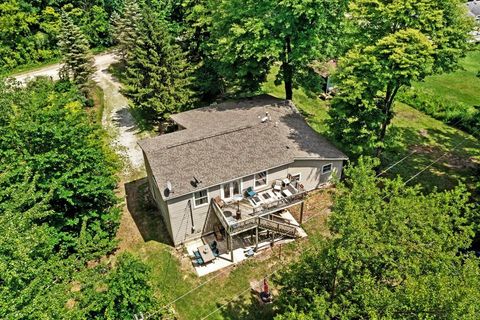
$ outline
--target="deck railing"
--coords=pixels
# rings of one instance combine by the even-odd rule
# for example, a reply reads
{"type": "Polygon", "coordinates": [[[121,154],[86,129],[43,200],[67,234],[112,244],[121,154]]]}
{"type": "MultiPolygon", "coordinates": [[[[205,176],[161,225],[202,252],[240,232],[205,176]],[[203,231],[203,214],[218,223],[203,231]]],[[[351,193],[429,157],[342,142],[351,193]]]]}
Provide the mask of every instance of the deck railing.
{"type": "Polygon", "coordinates": [[[229,222],[220,206],[214,201],[212,201],[212,206],[215,213],[219,219],[222,225],[229,234],[238,234],[258,226],[259,222],[258,218],[265,216],[274,212],[282,210],[302,202],[306,194],[303,190],[289,196],[261,205],[260,207],[254,208],[252,212],[248,218],[233,222],[229,222]]]}

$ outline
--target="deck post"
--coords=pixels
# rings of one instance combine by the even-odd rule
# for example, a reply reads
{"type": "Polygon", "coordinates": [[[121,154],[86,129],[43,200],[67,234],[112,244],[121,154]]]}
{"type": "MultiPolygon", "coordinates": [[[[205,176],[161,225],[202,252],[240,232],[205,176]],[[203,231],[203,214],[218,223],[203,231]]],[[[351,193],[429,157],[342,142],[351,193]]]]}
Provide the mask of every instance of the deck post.
{"type": "Polygon", "coordinates": [[[303,222],[304,206],[304,201],[302,201],[301,204],[300,219],[300,224],[304,223],[303,222]]]}
{"type": "Polygon", "coordinates": [[[229,235],[229,247],[231,248],[229,248],[231,255],[231,261],[234,262],[234,257],[233,246],[232,237],[233,236],[229,235]]]}
{"type": "Polygon", "coordinates": [[[255,252],[257,251],[258,247],[259,232],[259,228],[257,227],[256,226],[255,233],[255,252]]]}

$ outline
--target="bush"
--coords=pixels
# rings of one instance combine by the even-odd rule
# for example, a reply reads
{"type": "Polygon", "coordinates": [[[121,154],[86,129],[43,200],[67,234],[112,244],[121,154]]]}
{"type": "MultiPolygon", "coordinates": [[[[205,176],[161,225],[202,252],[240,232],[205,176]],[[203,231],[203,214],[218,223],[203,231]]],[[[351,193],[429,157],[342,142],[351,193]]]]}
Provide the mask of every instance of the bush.
{"type": "Polygon", "coordinates": [[[480,135],[479,131],[480,127],[480,106],[470,106],[463,103],[442,97],[439,97],[427,90],[416,88],[411,88],[409,89],[405,89],[399,93],[398,100],[411,106],[418,110],[423,112],[447,124],[458,128],[478,137],[480,135]]]}

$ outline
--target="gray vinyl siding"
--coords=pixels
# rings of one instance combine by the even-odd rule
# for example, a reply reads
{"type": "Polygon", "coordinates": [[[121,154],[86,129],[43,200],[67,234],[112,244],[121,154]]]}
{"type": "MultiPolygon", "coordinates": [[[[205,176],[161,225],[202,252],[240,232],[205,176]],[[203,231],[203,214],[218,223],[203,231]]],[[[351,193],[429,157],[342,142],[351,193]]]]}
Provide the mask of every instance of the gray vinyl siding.
{"type": "MultiPolygon", "coordinates": [[[[193,194],[189,194],[165,201],[163,201],[159,191],[154,181],[150,167],[146,158],[145,162],[150,185],[155,195],[155,199],[167,226],[172,240],[175,246],[179,245],[187,241],[199,238],[203,234],[207,234],[213,232],[213,225],[217,223],[214,213],[209,214],[211,200],[217,196],[221,196],[221,190],[222,184],[208,188],[208,205],[204,205],[199,207],[195,207],[193,194]],[[195,231],[192,230],[192,215],[195,231]],[[190,214],[190,204],[192,207],[192,214],[190,214]]],[[[246,176],[241,179],[242,183],[241,187],[243,193],[247,188],[252,187],[256,190],[260,190],[270,188],[275,179],[283,180],[289,174],[293,175],[297,174],[301,175],[300,181],[303,185],[306,191],[310,191],[319,187],[331,180],[333,173],[341,174],[343,167],[343,160],[296,160],[291,164],[267,170],[267,183],[264,187],[254,188],[254,175],[246,176]],[[332,171],[326,174],[322,174],[322,166],[332,163],[332,171]]],[[[199,187],[198,190],[205,190],[199,187]]]]}
{"type": "Polygon", "coordinates": [[[143,153],[145,166],[147,174],[149,188],[155,203],[160,212],[160,213],[169,233],[172,239],[172,227],[170,223],[170,216],[167,204],[163,199],[161,195],[160,191],[152,173],[150,165],[145,155],[143,153]]]}
{"type": "MultiPolygon", "coordinates": [[[[172,238],[175,245],[180,244],[188,240],[198,238],[212,226],[205,226],[207,216],[212,198],[220,195],[220,186],[215,186],[208,189],[208,204],[199,207],[195,207],[193,194],[189,194],[176,198],[167,201],[168,209],[171,214],[170,217],[170,221],[172,228],[175,232],[172,234],[172,238]],[[192,205],[193,222],[196,230],[192,233],[192,218],[190,212],[190,205],[192,205]]],[[[204,189],[199,188],[199,191],[204,189]]]]}
{"type": "Polygon", "coordinates": [[[289,166],[288,173],[294,175],[300,173],[301,177],[300,183],[304,186],[305,190],[310,191],[315,189],[330,181],[335,174],[341,174],[343,167],[343,160],[295,160],[295,162],[289,166]],[[322,166],[332,163],[332,170],[330,173],[322,174],[322,166]]]}

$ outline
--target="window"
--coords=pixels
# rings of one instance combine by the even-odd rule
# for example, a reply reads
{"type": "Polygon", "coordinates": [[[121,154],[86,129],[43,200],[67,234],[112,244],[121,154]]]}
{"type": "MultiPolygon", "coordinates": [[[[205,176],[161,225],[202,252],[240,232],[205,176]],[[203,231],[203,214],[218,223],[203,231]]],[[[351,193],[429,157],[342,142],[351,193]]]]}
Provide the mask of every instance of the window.
{"type": "Polygon", "coordinates": [[[234,180],[236,181],[229,182],[222,185],[222,186],[223,196],[222,194],[223,199],[229,199],[237,195],[241,195],[241,184],[240,180],[234,180]]]}
{"type": "Polygon", "coordinates": [[[233,181],[232,184],[232,191],[233,195],[239,195],[241,194],[240,190],[240,186],[239,181],[233,181]]]}
{"type": "Polygon", "coordinates": [[[255,187],[259,187],[264,186],[267,184],[267,171],[262,171],[264,172],[260,172],[254,175],[254,179],[255,183],[254,182],[255,187]]]}
{"type": "Polygon", "coordinates": [[[328,173],[332,171],[332,165],[331,163],[323,166],[322,167],[322,174],[324,174],[328,173]]]}
{"type": "Polygon", "coordinates": [[[223,194],[224,192],[223,198],[229,198],[231,197],[230,188],[230,184],[228,183],[229,184],[224,184],[223,187],[223,194]]]}
{"type": "Polygon", "coordinates": [[[195,192],[194,195],[194,201],[195,207],[204,206],[202,205],[208,204],[208,194],[207,190],[200,190],[202,191],[195,192]]]}

